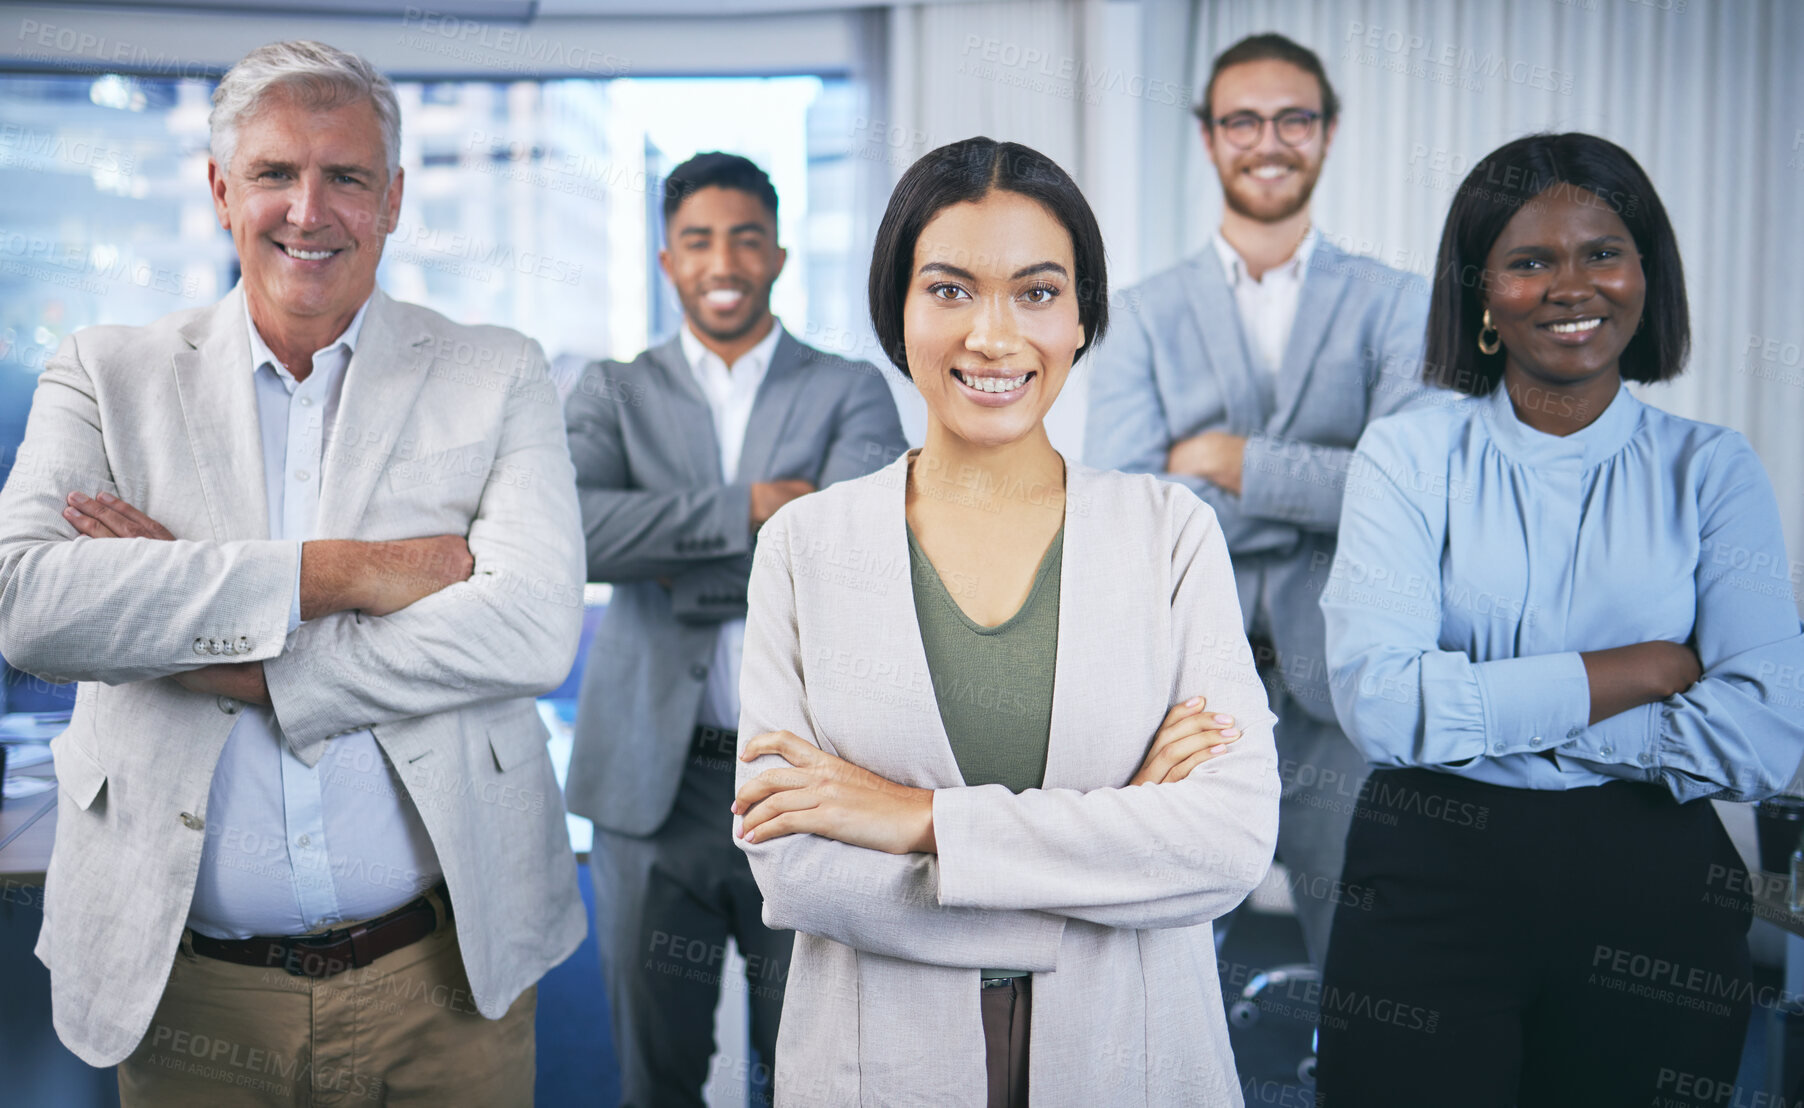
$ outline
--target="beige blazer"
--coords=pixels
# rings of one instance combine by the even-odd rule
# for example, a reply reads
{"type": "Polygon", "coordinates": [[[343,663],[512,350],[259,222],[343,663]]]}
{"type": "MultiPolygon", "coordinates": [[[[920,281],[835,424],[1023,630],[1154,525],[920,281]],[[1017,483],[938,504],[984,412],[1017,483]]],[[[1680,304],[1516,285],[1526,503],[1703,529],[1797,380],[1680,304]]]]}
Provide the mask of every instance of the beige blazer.
{"type": "MultiPolygon", "coordinates": [[[[1180,485],[1070,464],[1051,734],[1043,788],[1016,795],[999,785],[965,786],[942,726],[914,610],[905,537],[905,458],[866,478],[845,482],[789,504],[762,529],[752,573],[742,678],[741,739],[784,728],[888,779],[937,790],[933,810],[939,854],[895,856],[806,835],[746,845],[770,926],[798,930],[779,1039],[775,1085],[781,1105],[983,1106],[986,1090],[977,969],[992,966],[1034,970],[1029,1084],[1035,1106],[1241,1105],[1222,1005],[1210,922],[1239,903],[1267,872],[1275,843],[1279,786],[1270,712],[1243,633],[1229,558],[1213,511],[1180,485]],[[1245,737],[1180,783],[1126,788],[1170,705],[1197,693],[1238,720],[1245,737]]],[[[773,755],[739,769],[740,782],[782,762],[773,755]]]]}
{"type": "Polygon", "coordinates": [[[65,1044],[91,1065],[113,1065],[138,1045],[166,984],[198,874],[213,767],[242,705],[184,689],[169,676],[208,663],[261,661],[286,740],[311,764],[330,735],[369,726],[415,802],[444,869],[476,1005],[491,1019],[578,945],[586,927],[559,793],[532,698],[567,674],[580,632],[583,565],[577,507],[559,403],[537,344],[506,328],[462,326],[376,291],[346,375],[333,438],[324,462],[318,536],[372,541],[464,532],[476,561],[473,576],[384,619],[342,612],[287,629],[299,544],[268,539],[263,460],[242,293],[138,327],[90,327],[68,338],[41,376],[18,460],[0,497],[0,650],[19,669],[81,682],[71,725],[52,745],[61,793],[37,954],[51,970],[54,1025],[65,1044]],[[70,490],[116,492],[165,525],[178,541],[80,538],[59,512],[70,490]]]}

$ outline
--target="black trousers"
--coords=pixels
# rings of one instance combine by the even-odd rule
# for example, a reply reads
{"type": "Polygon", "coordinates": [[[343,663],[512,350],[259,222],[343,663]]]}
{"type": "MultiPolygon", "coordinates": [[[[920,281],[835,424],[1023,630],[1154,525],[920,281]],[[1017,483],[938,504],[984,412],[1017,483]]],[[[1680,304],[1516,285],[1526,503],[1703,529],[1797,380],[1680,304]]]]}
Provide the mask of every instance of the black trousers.
{"type": "Polygon", "coordinates": [[[1424,770],[1375,771],[1358,804],[1347,846],[1345,881],[1370,895],[1338,908],[1323,978],[1317,1075],[1319,1108],[1508,1108],[1726,1105],[1731,1093],[1755,990],[1745,941],[1751,914],[1743,865],[1708,801],[1680,805],[1662,788],[1625,781],[1557,793],[1500,787],[1424,770]]]}
{"type": "Polygon", "coordinates": [[[736,738],[732,732],[698,725],[673,812],[650,837],[623,836],[597,828],[591,855],[597,910],[597,938],[610,1005],[622,1085],[622,1108],[703,1108],[702,1089],[710,1074],[718,1072],[728,1087],[751,1087],[751,1103],[768,1106],[778,1030],[794,932],[770,930],[761,923],[762,901],[744,853],[734,846],[731,834],[736,738]],[[748,1058],[740,1043],[714,1043],[714,1013],[722,988],[749,995],[751,1037],[758,1057],[748,1058]],[[743,980],[724,975],[727,938],[731,937],[747,962],[743,980]]]}

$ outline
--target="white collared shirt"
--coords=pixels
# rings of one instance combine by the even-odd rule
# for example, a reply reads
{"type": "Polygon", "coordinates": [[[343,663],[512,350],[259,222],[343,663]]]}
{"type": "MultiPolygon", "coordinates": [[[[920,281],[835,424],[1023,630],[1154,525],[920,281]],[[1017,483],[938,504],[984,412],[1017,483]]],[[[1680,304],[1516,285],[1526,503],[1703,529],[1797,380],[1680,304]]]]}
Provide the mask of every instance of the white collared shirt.
{"type": "MultiPolygon", "coordinates": [[[[419,815],[368,729],[332,738],[316,767],[305,766],[288,746],[271,709],[246,704],[224,746],[211,781],[202,858],[188,922],[195,931],[215,938],[296,935],[386,913],[437,883],[441,867],[419,815]]],[[[313,354],[311,374],[298,382],[263,341],[245,303],[249,369],[254,377],[261,436],[270,538],[303,542],[315,536],[323,467],[349,365],[369,306],[366,300],[340,338],[313,354]]],[[[299,624],[299,576],[290,611],[290,631],[299,624]]]]}
{"type": "MultiPolygon", "coordinates": [[[[757,392],[765,377],[782,332],[781,322],[774,320],[769,334],[730,367],[698,338],[686,322],[679,335],[686,360],[710,408],[719,449],[722,480],[729,485],[737,482],[740,457],[757,392]]],[[[714,658],[708,673],[698,722],[727,730],[736,730],[739,712],[738,682],[746,621],[739,619],[720,623],[714,658]]]]}
{"type": "Polygon", "coordinates": [[[1247,274],[1244,260],[1218,230],[1212,242],[1224,268],[1226,280],[1234,295],[1242,328],[1249,350],[1261,369],[1275,376],[1281,367],[1293,324],[1301,290],[1317,238],[1313,226],[1306,234],[1291,258],[1268,270],[1257,281],[1247,274]]]}

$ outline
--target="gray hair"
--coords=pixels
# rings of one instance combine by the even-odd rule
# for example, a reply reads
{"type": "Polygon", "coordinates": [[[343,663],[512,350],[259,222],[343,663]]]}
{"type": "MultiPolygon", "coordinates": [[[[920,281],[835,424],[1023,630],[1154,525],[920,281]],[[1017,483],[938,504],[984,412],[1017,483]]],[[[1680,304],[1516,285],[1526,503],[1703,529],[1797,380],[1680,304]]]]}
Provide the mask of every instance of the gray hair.
{"type": "Polygon", "coordinates": [[[214,91],[209,119],[210,152],[223,171],[229,168],[236,147],[239,124],[260,112],[270,94],[279,90],[294,96],[310,108],[333,108],[368,99],[374,108],[382,132],[388,173],[391,181],[399,167],[400,113],[392,83],[361,57],[316,41],[296,40],[263,45],[247,55],[230,68],[214,91]]]}

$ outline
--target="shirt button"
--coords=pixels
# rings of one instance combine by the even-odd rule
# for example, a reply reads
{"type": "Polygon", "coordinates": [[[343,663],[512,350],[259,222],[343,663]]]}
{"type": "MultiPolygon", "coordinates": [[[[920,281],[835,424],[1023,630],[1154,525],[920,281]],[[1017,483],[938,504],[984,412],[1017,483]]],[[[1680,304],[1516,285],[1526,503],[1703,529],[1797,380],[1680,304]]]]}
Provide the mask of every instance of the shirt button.
{"type": "Polygon", "coordinates": [[[311,475],[309,471],[305,470],[297,470],[294,475],[296,480],[303,482],[309,481],[311,475]]]}
{"type": "Polygon", "coordinates": [[[188,812],[182,812],[179,817],[181,821],[189,830],[200,831],[204,828],[204,820],[188,812]]]}
{"type": "Polygon", "coordinates": [[[219,655],[223,649],[221,644],[217,639],[208,638],[207,643],[206,650],[209,655],[219,655]]]}
{"type": "Polygon", "coordinates": [[[702,680],[706,677],[707,669],[706,665],[696,664],[691,667],[690,673],[692,677],[697,680],[702,680]]]}
{"type": "Polygon", "coordinates": [[[1539,747],[1543,740],[1538,736],[1534,736],[1528,741],[1532,747],[1539,747]]]}
{"type": "Polygon", "coordinates": [[[303,834],[298,841],[298,845],[302,847],[306,847],[310,846],[310,835],[303,834]]]}
{"type": "Polygon", "coordinates": [[[313,404],[311,398],[307,396],[303,396],[298,400],[301,407],[309,407],[313,404]]]}
{"type": "Polygon", "coordinates": [[[1639,763],[1645,766],[1651,764],[1652,760],[1652,755],[1645,752],[1638,756],[1639,763]]]}
{"type": "Polygon", "coordinates": [[[193,643],[193,650],[196,655],[204,655],[207,653],[206,640],[202,637],[197,637],[193,643]]]}
{"type": "Polygon", "coordinates": [[[1600,754],[1606,757],[1613,755],[1613,747],[1606,745],[1601,748],[1600,754]]]}
{"type": "Polygon", "coordinates": [[[1584,730],[1582,727],[1571,727],[1567,733],[1567,738],[1577,738],[1581,736],[1584,730]]]}
{"type": "Polygon", "coordinates": [[[246,636],[240,636],[236,645],[236,651],[239,653],[248,653],[252,648],[252,641],[246,636]]]}
{"type": "Polygon", "coordinates": [[[234,715],[238,713],[240,709],[240,705],[237,701],[231,698],[223,696],[219,696],[216,700],[217,707],[224,713],[230,715],[234,715]]]}

